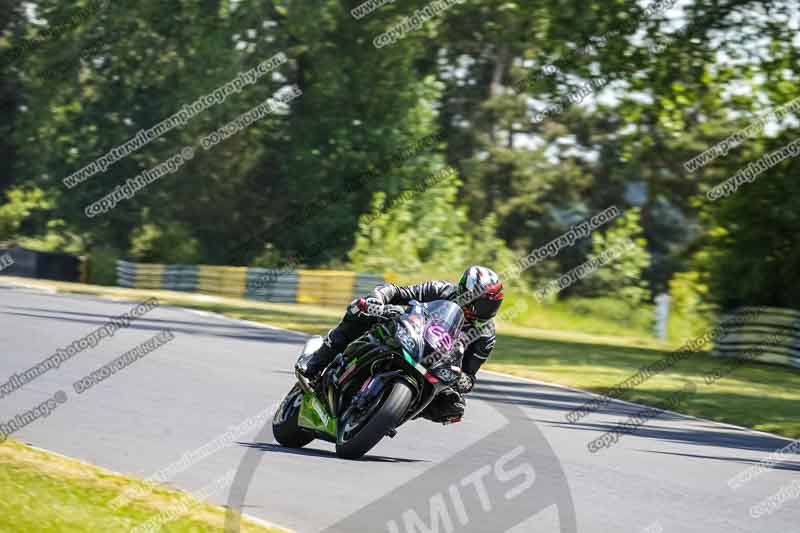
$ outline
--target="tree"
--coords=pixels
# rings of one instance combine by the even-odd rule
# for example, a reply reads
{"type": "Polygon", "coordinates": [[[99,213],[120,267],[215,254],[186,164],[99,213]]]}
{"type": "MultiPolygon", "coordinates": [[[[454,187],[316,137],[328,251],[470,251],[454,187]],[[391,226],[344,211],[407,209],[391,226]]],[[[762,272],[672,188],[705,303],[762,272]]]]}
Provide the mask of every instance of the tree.
{"type": "Polygon", "coordinates": [[[430,186],[407,191],[391,201],[381,192],[375,194],[370,213],[361,218],[354,246],[348,254],[352,267],[358,270],[375,272],[398,271],[406,273],[423,272],[454,275],[470,264],[503,265],[511,261],[513,255],[495,233],[495,221],[492,215],[476,224],[468,216],[466,207],[457,205],[459,182],[454,170],[446,167],[430,177],[430,186]]]}
{"type": "Polygon", "coordinates": [[[616,219],[604,233],[596,232],[592,235],[592,257],[600,257],[604,252],[621,251],[618,256],[601,267],[582,281],[583,292],[593,296],[613,296],[625,301],[633,308],[649,299],[650,294],[641,273],[650,265],[650,256],[646,248],[647,241],[641,236],[642,232],[640,221],[641,211],[633,207],[616,219]]]}

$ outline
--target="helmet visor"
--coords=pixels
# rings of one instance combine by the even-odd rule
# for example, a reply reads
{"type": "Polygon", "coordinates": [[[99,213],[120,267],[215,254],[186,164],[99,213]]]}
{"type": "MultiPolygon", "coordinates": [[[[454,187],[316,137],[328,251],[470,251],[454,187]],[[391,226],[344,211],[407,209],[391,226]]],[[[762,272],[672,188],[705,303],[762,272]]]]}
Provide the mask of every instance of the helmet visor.
{"type": "Polygon", "coordinates": [[[488,320],[494,317],[497,313],[502,303],[502,299],[492,299],[484,297],[478,299],[471,304],[473,312],[477,319],[482,320],[488,320]]]}

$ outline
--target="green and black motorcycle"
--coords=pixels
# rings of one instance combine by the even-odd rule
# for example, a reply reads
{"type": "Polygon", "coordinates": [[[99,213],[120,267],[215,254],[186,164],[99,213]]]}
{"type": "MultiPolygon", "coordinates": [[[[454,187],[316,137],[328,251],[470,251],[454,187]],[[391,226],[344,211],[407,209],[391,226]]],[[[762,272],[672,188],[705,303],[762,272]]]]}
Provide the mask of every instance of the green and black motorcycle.
{"type": "MultiPolygon", "coordinates": [[[[461,308],[451,301],[439,300],[427,303],[411,302],[399,316],[376,323],[369,331],[353,342],[329,364],[313,385],[300,373],[296,372],[298,381],[282,402],[273,419],[273,432],[277,442],[284,446],[299,448],[318,438],[335,443],[337,456],[350,459],[360,458],[386,436],[395,437],[397,428],[407,421],[418,417],[440,391],[455,384],[460,375],[461,352],[458,339],[465,320],[461,308]]],[[[316,335],[306,343],[300,358],[308,357],[322,344],[322,338],[316,335]]]]}

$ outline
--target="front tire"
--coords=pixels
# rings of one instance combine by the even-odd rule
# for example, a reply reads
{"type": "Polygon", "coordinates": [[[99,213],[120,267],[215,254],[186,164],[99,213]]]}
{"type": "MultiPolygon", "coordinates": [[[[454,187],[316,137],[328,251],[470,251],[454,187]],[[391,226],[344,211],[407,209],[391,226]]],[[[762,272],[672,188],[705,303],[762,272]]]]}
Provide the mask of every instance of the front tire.
{"type": "Polygon", "coordinates": [[[298,418],[301,404],[304,396],[304,392],[298,383],[296,384],[287,395],[276,412],[273,418],[273,434],[277,442],[284,446],[292,448],[301,448],[314,440],[313,434],[309,431],[298,426],[298,418]]]}
{"type": "Polygon", "coordinates": [[[347,459],[357,459],[361,457],[376,445],[383,437],[396,428],[406,413],[413,399],[413,392],[410,385],[402,381],[396,381],[392,386],[391,390],[385,400],[364,424],[358,430],[354,435],[347,435],[346,419],[341,420],[338,435],[336,449],[337,456],[347,459]]]}

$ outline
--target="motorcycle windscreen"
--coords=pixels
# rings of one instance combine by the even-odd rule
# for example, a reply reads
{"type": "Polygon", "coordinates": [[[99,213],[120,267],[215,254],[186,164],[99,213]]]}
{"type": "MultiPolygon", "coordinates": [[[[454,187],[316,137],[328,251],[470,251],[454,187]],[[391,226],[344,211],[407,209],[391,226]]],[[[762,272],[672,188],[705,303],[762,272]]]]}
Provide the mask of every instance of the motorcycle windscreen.
{"type": "Polygon", "coordinates": [[[457,341],[464,323],[464,317],[462,309],[455,303],[445,300],[438,300],[425,305],[426,324],[424,333],[425,349],[423,356],[425,366],[430,366],[439,362],[444,359],[453,360],[457,341]]]}
{"type": "Polygon", "coordinates": [[[416,362],[420,361],[423,357],[425,345],[424,337],[425,323],[425,318],[422,306],[415,306],[412,310],[401,317],[395,336],[400,342],[405,352],[416,362]]]}

